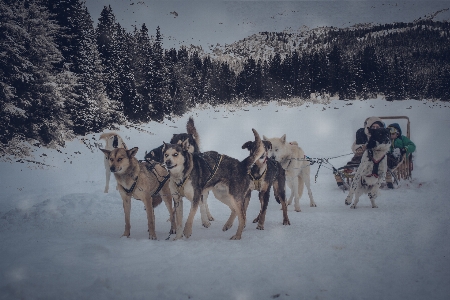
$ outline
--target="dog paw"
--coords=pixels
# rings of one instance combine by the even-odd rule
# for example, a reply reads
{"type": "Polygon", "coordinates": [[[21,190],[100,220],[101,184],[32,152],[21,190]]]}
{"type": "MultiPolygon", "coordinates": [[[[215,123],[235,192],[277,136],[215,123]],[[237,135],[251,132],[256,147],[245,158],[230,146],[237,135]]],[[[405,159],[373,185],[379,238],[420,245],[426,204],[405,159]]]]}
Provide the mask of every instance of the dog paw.
{"type": "Polygon", "coordinates": [[[257,219],[256,217],[253,221],[253,223],[257,223],[259,220],[258,216],[257,219]]]}
{"type": "Polygon", "coordinates": [[[241,236],[239,235],[235,235],[231,237],[230,240],[240,240],[241,238],[241,236]]]}
{"type": "Polygon", "coordinates": [[[353,204],[349,207],[352,209],[356,209],[356,205],[354,204],[353,204]]]}
{"type": "Polygon", "coordinates": [[[301,212],[301,209],[299,208],[295,208],[296,213],[297,212],[301,212]]]}
{"type": "Polygon", "coordinates": [[[212,216],[208,216],[208,220],[211,221],[215,221],[213,217],[212,216]]]}
{"type": "Polygon", "coordinates": [[[256,228],[258,230],[264,230],[264,225],[258,224],[256,228]]]}
{"type": "Polygon", "coordinates": [[[169,234],[176,234],[176,229],[171,229],[169,232],[169,234]]]}
{"type": "Polygon", "coordinates": [[[350,205],[351,203],[351,201],[348,201],[346,198],[345,203],[346,205],[350,205]]]}
{"type": "Polygon", "coordinates": [[[318,206],[314,203],[312,203],[311,202],[310,207],[316,207],[318,206]]]}
{"type": "Polygon", "coordinates": [[[157,236],[155,235],[149,235],[149,239],[152,240],[157,240],[157,236]]]}
{"type": "Polygon", "coordinates": [[[289,220],[288,219],[284,219],[286,220],[283,220],[283,225],[291,225],[289,220]]]}
{"type": "Polygon", "coordinates": [[[373,205],[372,208],[378,208],[378,206],[377,205],[373,205]]]}
{"type": "Polygon", "coordinates": [[[223,229],[221,230],[225,231],[229,230],[232,226],[232,224],[230,224],[226,223],[223,227],[223,229]]]}
{"type": "Polygon", "coordinates": [[[183,231],[183,235],[187,238],[189,238],[192,234],[192,230],[190,229],[191,230],[187,229],[186,229],[183,231]]]}
{"type": "Polygon", "coordinates": [[[212,225],[211,224],[208,220],[207,222],[204,222],[202,223],[203,227],[208,228],[212,225]]]}
{"type": "Polygon", "coordinates": [[[172,240],[174,241],[178,240],[182,238],[182,235],[178,235],[172,240]]]}

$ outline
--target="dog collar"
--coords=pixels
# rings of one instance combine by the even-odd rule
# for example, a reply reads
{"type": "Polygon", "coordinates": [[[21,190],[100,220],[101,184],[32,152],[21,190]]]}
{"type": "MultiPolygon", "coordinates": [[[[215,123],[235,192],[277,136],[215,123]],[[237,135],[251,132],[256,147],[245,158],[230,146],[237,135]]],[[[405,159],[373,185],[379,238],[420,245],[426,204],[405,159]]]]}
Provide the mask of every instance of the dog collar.
{"type": "Polygon", "coordinates": [[[255,190],[260,190],[261,186],[261,183],[262,179],[266,173],[268,168],[266,165],[266,168],[261,176],[257,179],[252,175],[250,170],[249,169],[248,174],[252,180],[255,186],[255,190]]]}
{"type": "Polygon", "coordinates": [[[131,189],[126,189],[123,185],[122,187],[125,192],[129,195],[132,194],[136,186],[138,178],[138,177],[137,175],[131,187],[129,188],[131,189]]]}
{"type": "Polygon", "coordinates": [[[190,172],[189,175],[179,184],[175,182],[175,183],[177,187],[177,191],[180,196],[184,196],[184,187],[187,181],[190,177],[190,172]]]}

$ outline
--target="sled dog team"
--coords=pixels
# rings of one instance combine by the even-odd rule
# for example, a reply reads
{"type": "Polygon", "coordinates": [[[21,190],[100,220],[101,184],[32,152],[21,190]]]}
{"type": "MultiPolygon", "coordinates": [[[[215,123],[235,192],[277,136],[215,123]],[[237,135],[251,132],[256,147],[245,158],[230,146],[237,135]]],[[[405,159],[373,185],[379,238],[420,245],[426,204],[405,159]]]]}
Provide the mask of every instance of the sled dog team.
{"type": "MultiPolygon", "coordinates": [[[[106,177],[105,194],[109,189],[110,172],[114,174],[117,182],[117,188],[122,198],[125,217],[125,228],[123,236],[130,237],[130,222],[131,198],[143,201],[147,214],[149,238],[156,240],[154,208],[164,201],[169,213],[171,225],[170,234],[176,234],[175,239],[191,237],[194,217],[199,207],[202,225],[208,228],[214,219],[209,211],[207,199],[210,191],[215,198],[230,207],[230,215],[222,230],[230,230],[237,216],[238,224],[236,232],[230,239],[241,239],[243,230],[246,225],[246,215],[252,190],[258,191],[261,208],[253,223],[257,223],[257,229],[263,230],[270,192],[273,186],[275,199],[282,206],[283,225],[290,225],[286,207],[294,201],[295,211],[300,212],[299,200],[306,185],[311,207],[316,207],[310,186],[310,164],[303,151],[296,142],[286,142],[286,134],[279,138],[261,138],[258,132],[252,128],[254,140],[244,143],[242,149],[249,150],[249,155],[242,161],[214,151],[200,152],[200,138],[194,124],[194,120],[190,117],[186,127],[187,133],[174,134],[171,140],[146,154],[144,162],[136,159],[137,147],[129,149],[117,133],[104,133],[99,137],[107,142],[102,151],[105,155],[105,171],[106,177]],[[183,197],[192,202],[185,224],[183,222],[183,197]],[[291,190],[290,198],[286,201],[285,185],[291,190]]],[[[386,161],[382,159],[388,150],[390,143],[388,130],[371,130],[371,136],[345,203],[350,205],[354,194],[356,199],[350,207],[355,209],[361,193],[367,193],[374,208],[379,185],[384,178],[387,170],[386,161]]]]}

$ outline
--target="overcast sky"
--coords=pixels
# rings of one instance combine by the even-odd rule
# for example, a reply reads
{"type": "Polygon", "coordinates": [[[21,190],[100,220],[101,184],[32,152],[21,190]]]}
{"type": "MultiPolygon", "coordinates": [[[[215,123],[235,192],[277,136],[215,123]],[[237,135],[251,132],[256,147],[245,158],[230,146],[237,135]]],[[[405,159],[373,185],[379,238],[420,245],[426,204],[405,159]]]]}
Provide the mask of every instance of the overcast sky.
{"type": "MultiPolygon", "coordinates": [[[[173,47],[178,48],[181,44],[190,45],[201,45],[205,50],[211,45],[222,44],[229,44],[252,34],[263,31],[282,31],[287,29],[294,31],[304,26],[311,28],[326,26],[345,27],[360,23],[368,23],[381,24],[404,21],[412,21],[450,7],[450,0],[440,1],[300,1],[209,1],[133,0],[86,0],[86,5],[95,23],[97,23],[101,11],[105,5],[111,5],[117,21],[124,27],[131,31],[134,25],[140,26],[145,23],[151,36],[155,34],[158,25],[164,38],[163,43],[165,48],[173,47]]],[[[436,15],[435,20],[450,20],[450,9],[436,15]]]]}

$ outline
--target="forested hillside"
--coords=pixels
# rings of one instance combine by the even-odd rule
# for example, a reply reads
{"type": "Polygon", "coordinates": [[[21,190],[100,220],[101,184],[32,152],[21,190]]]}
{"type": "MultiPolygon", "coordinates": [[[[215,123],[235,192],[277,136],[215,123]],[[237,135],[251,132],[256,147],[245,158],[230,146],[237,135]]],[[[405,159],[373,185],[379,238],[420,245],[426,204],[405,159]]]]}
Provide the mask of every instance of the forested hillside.
{"type": "Polygon", "coordinates": [[[3,0],[0,4],[0,140],[3,149],[13,141],[27,139],[34,140],[43,145],[63,145],[64,141],[74,136],[103,130],[125,122],[139,123],[182,114],[199,103],[217,104],[299,98],[308,99],[312,96],[335,97],[342,99],[367,99],[382,95],[388,100],[417,99],[450,100],[450,22],[434,22],[431,18],[406,23],[356,26],[346,28],[318,28],[295,33],[281,32],[263,32],[232,44],[212,49],[211,53],[191,51],[196,48],[164,49],[163,28],[149,29],[145,23],[129,32],[120,25],[110,7],[105,7],[100,16],[90,16],[82,0],[3,0]],[[98,24],[94,27],[93,18],[98,18],[98,24]]]}

